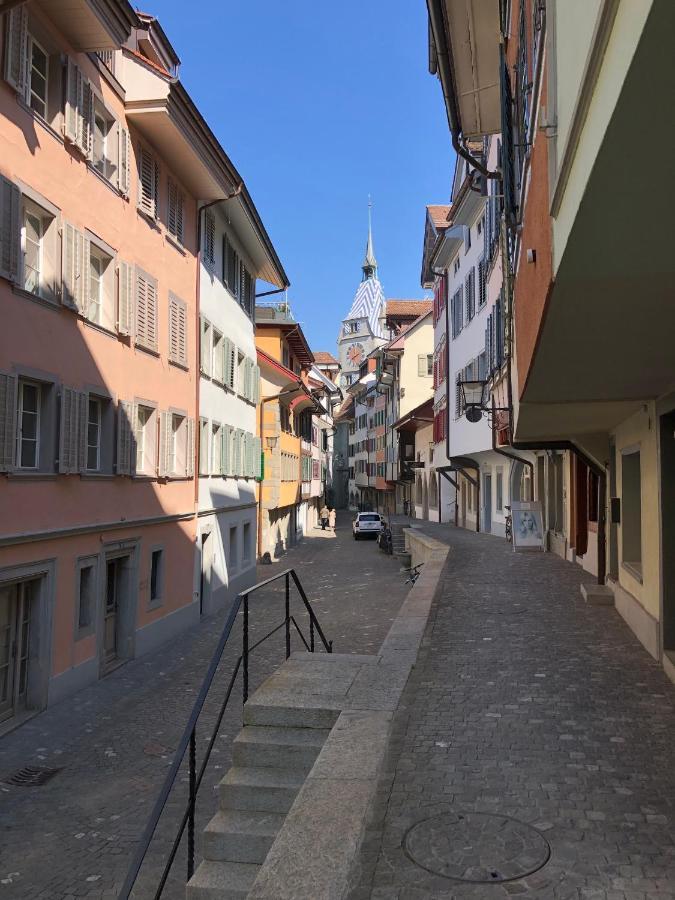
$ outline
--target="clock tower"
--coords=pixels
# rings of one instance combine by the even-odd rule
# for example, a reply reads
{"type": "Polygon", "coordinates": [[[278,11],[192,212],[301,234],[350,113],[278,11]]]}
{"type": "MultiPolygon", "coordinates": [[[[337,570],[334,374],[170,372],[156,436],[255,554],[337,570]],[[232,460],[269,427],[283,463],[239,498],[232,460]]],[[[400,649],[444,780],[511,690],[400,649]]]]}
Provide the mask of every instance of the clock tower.
{"type": "Polygon", "coordinates": [[[372,350],[384,343],[387,339],[384,330],[385,300],[381,284],[377,276],[377,264],[373,247],[371,219],[371,205],[369,201],[369,220],[368,235],[365,254],[362,266],[362,280],[358,287],[348,314],[342,322],[337,341],[338,357],[341,367],[340,386],[344,389],[357,380],[360,365],[372,350]]]}

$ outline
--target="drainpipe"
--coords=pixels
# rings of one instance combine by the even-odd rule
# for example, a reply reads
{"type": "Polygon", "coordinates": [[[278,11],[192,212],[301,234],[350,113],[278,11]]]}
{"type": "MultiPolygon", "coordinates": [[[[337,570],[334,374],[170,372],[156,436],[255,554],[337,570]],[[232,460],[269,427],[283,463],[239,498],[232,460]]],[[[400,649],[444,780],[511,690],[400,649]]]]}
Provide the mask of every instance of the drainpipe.
{"type": "MultiPolygon", "coordinates": [[[[513,453],[510,453],[502,448],[496,446],[496,433],[494,428],[491,428],[492,436],[492,448],[494,452],[512,460],[523,464],[529,467],[531,474],[531,481],[534,491],[534,464],[530,461],[513,453]]],[[[494,423],[495,409],[494,395],[492,401],[492,417],[494,423]]],[[[512,409],[511,404],[508,409],[512,409]]]]}
{"type": "Polygon", "coordinates": [[[475,169],[487,178],[502,180],[501,172],[493,172],[489,170],[473,156],[469,152],[460,140],[461,129],[459,113],[456,103],[456,92],[453,74],[454,69],[452,61],[451,49],[445,39],[445,33],[442,4],[442,0],[427,0],[428,13],[434,40],[439,71],[442,75],[440,81],[444,96],[453,149],[475,169]]]}

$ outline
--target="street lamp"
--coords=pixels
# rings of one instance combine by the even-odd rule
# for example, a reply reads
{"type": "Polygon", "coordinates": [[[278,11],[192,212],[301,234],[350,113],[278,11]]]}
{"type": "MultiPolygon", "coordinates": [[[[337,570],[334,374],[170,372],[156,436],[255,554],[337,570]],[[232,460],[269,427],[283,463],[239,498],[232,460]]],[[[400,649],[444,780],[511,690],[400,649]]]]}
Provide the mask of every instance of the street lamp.
{"type": "Polygon", "coordinates": [[[272,436],[267,436],[266,439],[267,448],[272,451],[276,448],[278,440],[277,434],[272,436]]]}
{"type": "Polygon", "coordinates": [[[472,423],[476,423],[481,420],[483,411],[485,410],[484,399],[485,389],[487,384],[486,380],[475,379],[477,380],[464,380],[459,382],[463,406],[467,420],[472,423]]]}

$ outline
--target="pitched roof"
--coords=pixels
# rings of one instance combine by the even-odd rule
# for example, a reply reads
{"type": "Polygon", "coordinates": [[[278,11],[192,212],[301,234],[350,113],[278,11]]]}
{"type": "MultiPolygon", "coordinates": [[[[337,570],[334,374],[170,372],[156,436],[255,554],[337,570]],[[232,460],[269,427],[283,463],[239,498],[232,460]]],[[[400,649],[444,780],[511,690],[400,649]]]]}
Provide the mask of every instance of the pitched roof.
{"type": "Polygon", "coordinates": [[[433,307],[433,300],[429,299],[413,300],[397,300],[395,299],[386,301],[386,316],[396,318],[416,318],[430,311],[433,307]]]}
{"type": "Polygon", "coordinates": [[[449,225],[448,215],[450,211],[450,205],[427,205],[427,209],[432,222],[436,229],[446,229],[449,225]]]}
{"type": "Polygon", "coordinates": [[[315,351],[314,354],[315,363],[320,366],[323,365],[339,365],[338,361],[331,353],[323,351],[315,351]]]}

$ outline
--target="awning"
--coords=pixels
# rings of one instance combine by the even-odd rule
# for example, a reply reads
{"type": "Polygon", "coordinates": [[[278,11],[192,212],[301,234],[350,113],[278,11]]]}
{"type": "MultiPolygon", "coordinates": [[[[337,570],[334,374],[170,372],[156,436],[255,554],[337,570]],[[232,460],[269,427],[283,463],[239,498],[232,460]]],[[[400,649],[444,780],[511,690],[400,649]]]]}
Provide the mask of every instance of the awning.
{"type": "Polygon", "coordinates": [[[431,398],[415,408],[395,422],[392,427],[398,430],[414,431],[426,427],[433,422],[434,418],[433,411],[433,401],[431,398]]]}

